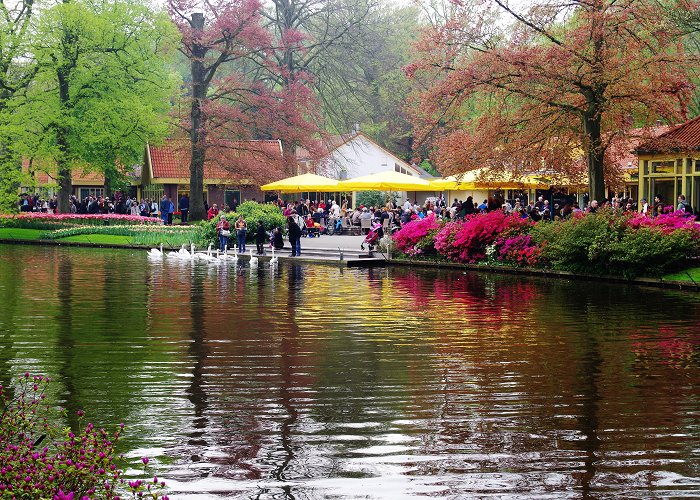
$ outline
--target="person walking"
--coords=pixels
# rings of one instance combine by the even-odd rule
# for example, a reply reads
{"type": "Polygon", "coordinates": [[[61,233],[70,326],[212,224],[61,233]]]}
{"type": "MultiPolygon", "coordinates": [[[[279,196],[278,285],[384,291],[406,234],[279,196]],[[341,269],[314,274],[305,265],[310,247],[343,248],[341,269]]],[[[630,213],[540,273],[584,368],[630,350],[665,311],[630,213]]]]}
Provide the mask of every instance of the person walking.
{"type": "Polygon", "coordinates": [[[222,214],[218,223],[216,227],[217,233],[219,240],[219,250],[222,252],[226,252],[228,245],[228,240],[230,236],[230,224],[225,215],[222,214]]]}
{"type": "Polygon", "coordinates": [[[246,249],[245,247],[247,232],[247,226],[246,222],[243,217],[244,216],[239,216],[235,224],[235,227],[237,238],[238,253],[245,253],[246,249]]]}

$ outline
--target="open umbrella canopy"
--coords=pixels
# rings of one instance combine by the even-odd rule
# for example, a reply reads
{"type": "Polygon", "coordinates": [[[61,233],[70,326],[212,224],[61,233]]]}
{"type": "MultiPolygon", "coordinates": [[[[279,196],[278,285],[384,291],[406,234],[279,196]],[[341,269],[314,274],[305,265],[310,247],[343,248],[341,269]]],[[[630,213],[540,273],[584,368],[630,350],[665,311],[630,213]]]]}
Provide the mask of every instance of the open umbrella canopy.
{"type": "Polygon", "coordinates": [[[339,181],[314,174],[308,173],[276,181],[262,186],[261,191],[297,192],[333,192],[338,191],[339,181]]]}
{"type": "Polygon", "coordinates": [[[445,178],[431,180],[430,185],[436,190],[469,190],[492,189],[549,189],[549,184],[545,179],[532,176],[514,177],[506,173],[500,172],[488,172],[484,169],[477,169],[458,175],[449,176],[445,178]]]}
{"type": "Polygon", "coordinates": [[[361,191],[365,190],[386,191],[432,191],[433,189],[428,181],[417,177],[393,171],[384,171],[373,174],[346,180],[339,182],[339,190],[343,191],[361,191]]]}

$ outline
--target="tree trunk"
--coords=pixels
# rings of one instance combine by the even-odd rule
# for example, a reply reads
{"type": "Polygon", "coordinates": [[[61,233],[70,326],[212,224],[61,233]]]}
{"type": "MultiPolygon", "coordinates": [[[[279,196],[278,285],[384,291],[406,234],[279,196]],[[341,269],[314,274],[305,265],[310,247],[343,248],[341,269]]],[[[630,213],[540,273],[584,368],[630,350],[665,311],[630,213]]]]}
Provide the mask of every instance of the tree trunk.
{"type": "MultiPolygon", "coordinates": [[[[191,126],[190,135],[191,151],[190,174],[190,204],[189,217],[191,221],[204,220],[207,216],[204,208],[204,186],[203,182],[204,166],[206,158],[206,149],[204,133],[204,118],[202,110],[202,104],[207,94],[207,86],[205,78],[204,58],[208,49],[195,42],[192,47],[191,69],[192,85],[191,126]]],[[[193,13],[192,18],[192,25],[195,30],[203,31],[204,27],[204,17],[202,13],[193,13]]]]}
{"type": "MultiPolygon", "coordinates": [[[[282,158],[284,169],[285,174],[289,176],[293,176],[297,175],[296,145],[289,141],[283,139],[281,140],[282,152],[282,158]]],[[[301,172],[302,174],[307,172],[301,172]]]]}
{"type": "Polygon", "coordinates": [[[70,213],[70,197],[72,194],[72,173],[70,169],[71,168],[59,167],[58,176],[59,174],[59,184],[58,203],[57,208],[59,213],[70,213]]]}
{"type": "Polygon", "coordinates": [[[602,201],[605,197],[604,168],[604,150],[602,146],[601,133],[601,115],[595,106],[589,106],[588,110],[584,115],[583,124],[585,133],[587,138],[586,147],[586,152],[589,182],[589,192],[590,200],[602,201]]]}

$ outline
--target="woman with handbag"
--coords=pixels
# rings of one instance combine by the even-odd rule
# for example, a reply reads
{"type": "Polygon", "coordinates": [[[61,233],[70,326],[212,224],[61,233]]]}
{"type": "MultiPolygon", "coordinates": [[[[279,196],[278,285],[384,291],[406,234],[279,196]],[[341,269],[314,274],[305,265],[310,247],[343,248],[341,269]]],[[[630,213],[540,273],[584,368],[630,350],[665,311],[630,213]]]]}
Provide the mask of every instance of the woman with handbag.
{"type": "Polygon", "coordinates": [[[219,222],[217,224],[216,228],[219,239],[219,248],[221,252],[226,252],[228,244],[228,240],[230,236],[230,224],[227,219],[225,215],[221,215],[219,222]]]}

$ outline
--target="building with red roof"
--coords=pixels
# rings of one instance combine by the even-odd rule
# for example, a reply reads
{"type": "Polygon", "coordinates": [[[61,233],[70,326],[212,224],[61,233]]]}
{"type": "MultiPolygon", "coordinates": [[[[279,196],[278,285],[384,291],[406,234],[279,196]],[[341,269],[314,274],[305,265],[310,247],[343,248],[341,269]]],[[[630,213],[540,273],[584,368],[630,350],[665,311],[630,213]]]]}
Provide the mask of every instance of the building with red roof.
{"type": "Polygon", "coordinates": [[[634,152],[638,155],[639,175],[639,187],[640,197],[646,198],[650,203],[655,196],[660,195],[666,205],[676,205],[677,196],[685,195],[691,206],[697,210],[700,206],[700,116],[671,128],[667,131],[637,146],[634,152]]]}
{"type": "MultiPolygon", "coordinates": [[[[273,140],[231,142],[224,147],[209,150],[208,160],[204,168],[204,181],[205,201],[210,205],[216,204],[220,207],[229,206],[248,200],[265,200],[265,195],[259,188],[259,183],[245,175],[281,163],[282,149],[280,141],[273,140]]],[[[165,193],[175,204],[185,194],[189,194],[191,148],[186,140],[169,139],[158,145],[146,144],[142,182],[142,196],[158,200],[165,193]]]]}

